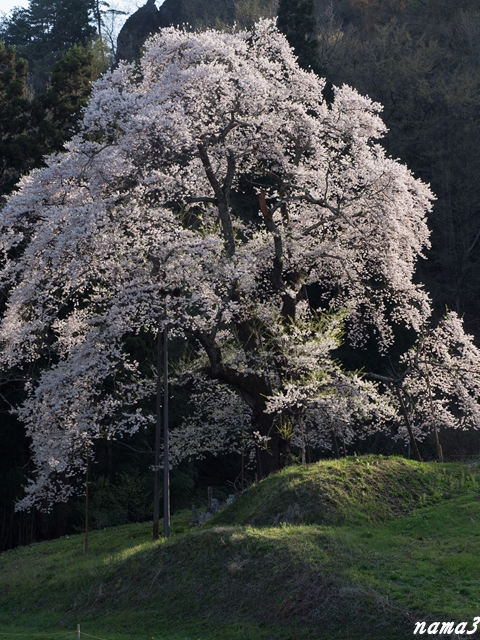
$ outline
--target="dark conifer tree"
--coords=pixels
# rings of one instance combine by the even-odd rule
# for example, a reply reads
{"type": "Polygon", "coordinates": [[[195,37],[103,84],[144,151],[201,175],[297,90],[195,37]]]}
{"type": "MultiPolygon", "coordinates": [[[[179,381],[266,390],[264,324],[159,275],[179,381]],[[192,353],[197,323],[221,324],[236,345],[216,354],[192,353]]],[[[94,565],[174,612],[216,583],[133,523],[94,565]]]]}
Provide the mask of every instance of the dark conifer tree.
{"type": "Polygon", "coordinates": [[[94,0],[31,0],[27,9],[17,8],[0,23],[0,40],[15,47],[19,55],[28,61],[31,85],[36,94],[44,92],[48,84],[50,71],[54,63],[60,60],[67,50],[77,44],[85,45],[93,40],[96,34],[96,30],[92,23],[95,5],[94,0]]]}
{"type": "Polygon", "coordinates": [[[301,67],[315,71],[318,71],[318,44],[316,33],[315,0],[280,0],[278,10],[278,15],[277,24],[280,31],[284,33],[298,58],[298,62],[301,67]]]}
{"type": "Polygon", "coordinates": [[[23,59],[16,59],[16,53],[14,47],[5,45],[0,41],[0,194],[8,193],[16,182],[27,160],[32,154],[34,144],[27,134],[30,116],[30,104],[26,97],[27,62],[23,59]]]}
{"type": "Polygon", "coordinates": [[[39,127],[39,142],[44,148],[46,153],[62,150],[64,144],[76,131],[83,107],[87,105],[91,89],[91,83],[93,79],[93,52],[75,44],[53,67],[51,75],[49,90],[38,99],[44,111],[44,117],[39,127]]]}
{"type": "Polygon", "coordinates": [[[27,75],[27,62],[23,59],[17,60],[14,47],[10,46],[5,47],[0,41],[0,196],[10,193],[21,176],[33,168],[42,166],[44,155],[62,150],[64,144],[75,132],[82,108],[88,101],[93,73],[93,52],[77,45],[71,48],[53,67],[51,75],[51,85],[47,92],[32,100],[27,99],[26,79],[27,75]]]}

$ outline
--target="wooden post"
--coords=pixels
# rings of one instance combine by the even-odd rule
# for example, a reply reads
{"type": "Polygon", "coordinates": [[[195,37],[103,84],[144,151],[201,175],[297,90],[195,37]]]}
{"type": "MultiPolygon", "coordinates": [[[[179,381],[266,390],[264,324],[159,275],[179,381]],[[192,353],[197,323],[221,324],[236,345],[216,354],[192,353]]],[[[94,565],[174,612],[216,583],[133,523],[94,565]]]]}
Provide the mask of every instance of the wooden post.
{"type": "Polygon", "coordinates": [[[306,451],[305,434],[305,430],[304,423],[302,420],[301,436],[302,434],[302,455],[301,462],[302,460],[302,465],[306,465],[306,451]]]}
{"type": "Polygon", "coordinates": [[[191,509],[192,513],[192,517],[191,522],[193,525],[198,525],[199,523],[199,519],[196,507],[193,503],[191,509]]]}
{"type": "Polygon", "coordinates": [[[207,508],[209,511],[212,507],[212,500],[213,494],[212,487],[208,487],[207,490],[207,508]]]}
{"type": "Polygon", "coordinates": [[[243,439],[242,442],[241,463],[241,491],[245,490],[244,489],[244,470],[245,466],[244,462],[245,456],[245,445],[243,439]]]}
{"type": "Polygon", "coordinates": [[[80,640],[81,636],[80,628],[80,624],[77,624],[77,640],[80,640]]]}

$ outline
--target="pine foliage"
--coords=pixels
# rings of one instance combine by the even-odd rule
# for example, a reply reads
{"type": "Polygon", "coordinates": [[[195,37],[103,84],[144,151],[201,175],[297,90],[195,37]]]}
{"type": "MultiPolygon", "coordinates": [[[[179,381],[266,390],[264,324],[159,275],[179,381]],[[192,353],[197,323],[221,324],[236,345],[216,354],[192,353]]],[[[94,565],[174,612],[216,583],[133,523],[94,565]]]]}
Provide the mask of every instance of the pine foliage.
{"type": "Polygon", "coordinates": [[[278,8],[278,15],[277,24],[280,31],[286,36],[289,43],[294,49],[295,54],[298,56],[298,63],[302,68],[307,69],[317,70],[318,66],[318,43],[316,33],[315,0],[280,0],[278,8]]]}

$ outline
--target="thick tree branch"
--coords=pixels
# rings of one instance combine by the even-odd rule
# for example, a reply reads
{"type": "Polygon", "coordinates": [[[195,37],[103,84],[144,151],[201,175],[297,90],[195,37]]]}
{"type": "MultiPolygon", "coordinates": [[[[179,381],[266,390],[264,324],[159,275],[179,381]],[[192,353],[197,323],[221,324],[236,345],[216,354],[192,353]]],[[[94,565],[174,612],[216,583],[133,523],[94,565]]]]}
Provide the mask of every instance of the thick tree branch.
{"type": "Polygon", "coordinates": [[[187,204],[200,203],[212,204],[216,204],[217,202],[216,198],[206,197],[188,197],[184,199],[187,204]]]}
{"type": "Polygon", "coordinates": [[[237,389],[251,406],[265,403],[265,398],[273,393],[271,387],[265,377],[252,372],[240,372],[224,363],[221,350],[218,344],[203,332],[199,329],[192,332],[194,336],[200,343],[208,357],[210,366],[206,374],[210,377],[225,383],[237,389]]]}
{"type": "MultiPolygon", "coordinates": [[[[225,182],[224,187],[221,186],[214,172],[205,147],[201,142],[197,147],[206,175],[214,191],[216,197],[220,220],[221,221],[224,240],[226,253],[229,258],[233,256],[235,252],[235,246],[233,228],[229,208],[229,190],[227,190],[227,182],[225,182]]],[[[229,155],[227,174],[227,179],[233,180],[233,175],[230,179],[229,175],[232,163],[229,155]]],[[[235,167],[233,165],[233,172],[235,167]]]]}

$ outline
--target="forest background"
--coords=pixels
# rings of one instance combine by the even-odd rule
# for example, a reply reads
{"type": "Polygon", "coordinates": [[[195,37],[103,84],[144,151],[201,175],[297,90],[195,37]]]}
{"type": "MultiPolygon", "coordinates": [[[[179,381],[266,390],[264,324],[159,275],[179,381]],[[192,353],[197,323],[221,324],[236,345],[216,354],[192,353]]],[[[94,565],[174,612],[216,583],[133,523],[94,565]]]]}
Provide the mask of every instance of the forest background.
{"type": "MultiPolygon", "coordinates": [[[[266,0],[210,1],[194,0],[178,3],[164,1],[161,18],[175,24],[189,23],[194,27],[228,28],[234,21],[246,28],[261,16],[279,15],[279,25],[296,51],[300,63],[327,78],[326,98],[331,85],[346,83],[384,105],[383,118],[389,130],[384,142],[389,154],[407,164],[416,176],[430,184],[437,198],[429,218],[432,248],[418,267],[417,276],[431,294],[436,315],[441,316],[448,308],[463,316],[466,330],[480,339],[479,307],[480,209],[480,152],[476,141],[479,128],[480,11],[474,0],[353,0],[277,3],[266,0]]],[[[28,9],[16,9],[0,23],[0,100],[0,196],[12,192],[21,175],[42,164],[43,155],[62,150],[64,142],[69,139],[88,100],[91,82],[115,63],[117,41],[112,23],[116,13],[107,4],[91,0],[31,1],[28,9]]],[[[51,514],[15,512],[14,505],[22,496],[24,483],[33,470],[28,439],[21,424],[9,413],[23,392],[20,384],[9,379],[2,381],[0,436],[0,550],[35,540],[57,536],[83,527],[83,499],[57,505],[51,514]]],[[[121,441],[98,442],[91,482],[91,515],[94,526],[103,527],[151,518],[152,506],[153,433],[142,432],[121,441]]],[[[184,463],[172,472],[172,509],[179,509],[204,498],[207,486],[214,486],[218,498],[240,487],[241,456],[233,454],[220,458],[207,457],[201,461],[184,463]]],[[[345,367],[385,375],[396,355],[381,359],[374,350],[355,352],[344,347],[337,352],[345,367]]],[[[478,454],[480,449],[476,432],[442,432],[442,442],[445,458],[478,454]]],[[[406,453],[406,445],[380,433],[354,446],[350,452],[406,453]]],[[[183,416],[186,398],[177,392],[172,408],[172,427],[183,416]]],[[[434,441],[427,440],[420,445],[423,458],[435,458],[434,441]]],[[[399,354],[412,336],[398,335],[396,347],[399,354]]],[[[181,343],[172,345],[173,360],[181,351],[181,343]]],[[[333,452],[312,451],[313,459],[333,452]]]]}

